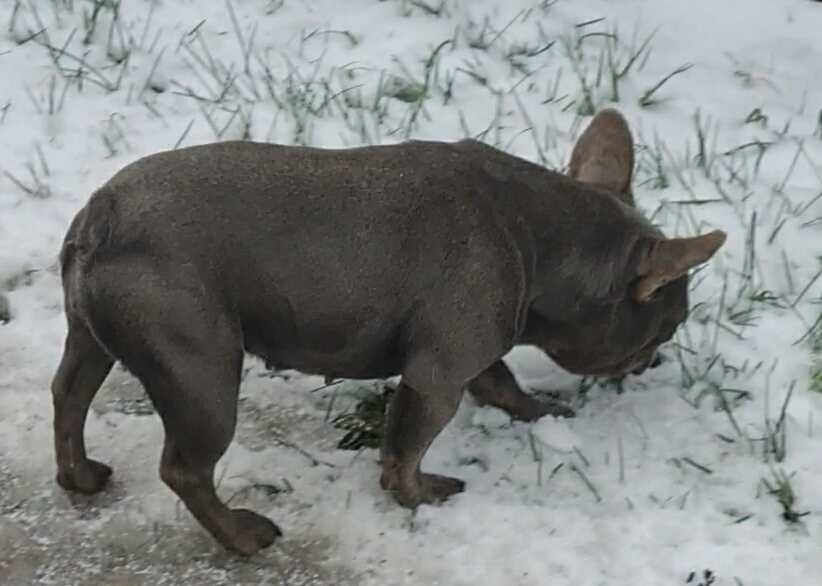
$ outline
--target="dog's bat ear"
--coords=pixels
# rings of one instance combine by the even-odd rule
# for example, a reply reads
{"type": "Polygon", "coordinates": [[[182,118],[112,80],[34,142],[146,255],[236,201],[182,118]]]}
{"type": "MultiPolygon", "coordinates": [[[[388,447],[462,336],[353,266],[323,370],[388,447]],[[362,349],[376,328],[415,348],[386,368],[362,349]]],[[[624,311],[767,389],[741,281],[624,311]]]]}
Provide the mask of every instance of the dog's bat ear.
{"type": "Polygon", "coordinates": [[[727,234],[719,229],[706,234],[687,238],[659,239],[651,241],[641,255],[637,269],[640,278],[634,283],[632,293],[635,300],[641,303],[649,301],[657,290],[666,284],[684,275],[692,268],[709,260],[725,242],[727,234]]]}
{"type": "Polygon", "coordinates": [[[634,148],[632,135],[625,119],[617,110],[609,108],[599,112],[579,138],[572,152],[569,167],[569,175],[573,178],[585,183],[593,184],[612,192],[627,205],[635,206],[632,190],[632,178],[634,163],[634,148]]]}

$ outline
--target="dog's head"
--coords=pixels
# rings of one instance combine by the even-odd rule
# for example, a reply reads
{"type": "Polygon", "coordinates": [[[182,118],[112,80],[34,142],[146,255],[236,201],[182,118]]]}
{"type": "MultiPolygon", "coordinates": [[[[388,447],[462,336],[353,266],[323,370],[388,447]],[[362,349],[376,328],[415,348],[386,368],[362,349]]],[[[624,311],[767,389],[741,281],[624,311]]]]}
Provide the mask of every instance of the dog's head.
{"type": "MultiPolygon", "coordinates": [[[[643,220],[631,234],[613,234],[614,246],[625,248],[613,258],[621,259],[613,264],[613,276],[607,297],[587,298],[575,296],[571,303],[568,295],[559,305],[547,296],[535,302],[537,342],[560,366],[573,373],[612,376],[643,371],[654,359],[658,346],[669,340],[688,314],[688,271],[711,258],[726,240],[725,232],[717,231],[690,238],[668,238],[643,220]]],[[[616,197],[626,206],[634,207],[631,185],[634,157],[632,136],[624,119],[616,110],[607,109],[599,113],[579,139],[572,154],[569,173],[573,179],[599,187],[603,197],[616,197]]]]}

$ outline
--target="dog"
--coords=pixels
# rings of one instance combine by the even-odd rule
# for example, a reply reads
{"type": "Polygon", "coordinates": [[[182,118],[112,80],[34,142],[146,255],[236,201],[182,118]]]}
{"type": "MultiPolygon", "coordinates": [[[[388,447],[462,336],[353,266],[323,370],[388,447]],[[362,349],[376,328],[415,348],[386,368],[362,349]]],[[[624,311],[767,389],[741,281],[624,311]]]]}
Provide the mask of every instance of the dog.
{"type": "Polygon", "coordinates": [[[533,420],[547,414],[570,414],[561,404],[539,402],[522,391],[500,358],[518,344],[534,344],[569,372],[607,376],[642,370],[688,314],[688,270],[710,259],[727,238],[721,230],[687,238],[668,238],[636,210],[630,190],[634,148],[626,122],[615,109],[598,113],[573,150],[569,175],[560,174],[471,139],[448,143],[420,141],[345,149],[323,149],[237,141],[195,146],[148,156],[125,167],[93,194],[70,225],[60,256],[68,331],[63,356],[52,384],[57,481],[65,490],[93,493],[102,490],[113,470],[87,456],[82,433],[89,405],[116,360],[140,380],[161,417],[165,433],[159,474],[199,522],[225,547],[247,556],[272,543],[282,532],[272,521],[249,510],[228,508],[216,495],[213,470],[234,436],[243,357],[246,351],[276,366],[343,379],[402,377],[387,409],[380,484],[404,507],[440,501],[464,489],[462,480],[421,472],[420,464],[430,444],[452,418],[466,388],[482,403],[498,406],[520,419],[533,420]]]}

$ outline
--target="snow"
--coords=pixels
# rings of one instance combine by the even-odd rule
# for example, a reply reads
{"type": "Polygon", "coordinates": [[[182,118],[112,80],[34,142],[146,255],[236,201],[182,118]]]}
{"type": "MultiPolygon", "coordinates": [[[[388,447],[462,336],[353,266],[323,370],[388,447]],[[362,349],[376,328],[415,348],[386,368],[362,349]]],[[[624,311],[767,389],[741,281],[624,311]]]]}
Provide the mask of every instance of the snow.
{"type": "Polygon", "coordinates": [[[813,585],[822,573],[822,466],[822,396],[809,390],[811,355],[803,336],[819,316],[822,280],[812,281],[820,269],[822,193],[822,4],[805,0],[569,2],[446,0],[438,17],[409,1],[348,0],[194,2],[190,0],[123,3],[118,27],[104,8],[88,45],[83,44],[91,1],[37,0],[0,5],[0,308],[7,302],[12,320],[0,328],[0,584],[196,584],[553,585],[685,584],[693,571],[695,585],[710,568],[718,586],[813,585]],[[403,511],[378,487],[377,451],[347,452],[333,448],[341,435],[324,418],[335,391],[334,413],[352,406],[359,384],[321,390],[322,378],[298,375],[271,378],[258,362],[248,359],[238,435],[218,470],[221,495],[271,516],[286,532],[282,542],[249,561],[235,560],[204,533],[157,477],[162,431],[157,417],[146,415],[139,384],[115,370],[88,417],[89,453],[115,467],[113,486],[91,499],[66,495],[54,483],[49,384],[66,334],[55,258],[68,223],[92,191],[127,162],[159,150],[232,137],[333,147],[416,138],[456,139],[472,133],[526,158],[561,168],[588,117],[577,116],[581,73],[598,108],[610,103],[608,68],[597,86],[597,68],[608,38],[584,34],[617,31],[616,57],[623,61],[652,32],[649,51],[619,83],[619,103],[640,142],[635,189],[639,205],[672,236],[720,227],[731,235],[718,257],[693,279],[692,315],[661,367],[627,379],[620,394],[610,385],[594,385],[578,398],[579,381],[530,348],[517,349],[506,359],[526,387],[575,397],[578,418],[521,424],[467,399],[424,461],[427,469],[464,478],[468,490],[443,505],[403,511]],[[439,51],[423,106],[380,95],[379,83],[417,94],[426,81],[425,63],[439,43],[457,37],[439,51]],[[799,522],[784,521],[778,500],[767,489],[782,472],[790,476],[799,522]],[[784,419],[786,449],[780,462],[762,440],[776,424],[793,384],[784,419]],[[677,67],[694,65],[662,86],[652,107],[640,107],[638,97],[677,67]],[[704,166],[698,161],[697,114],[706,137],[704,166]],[[657,190],[655,157],[659,157],[668,188],[657,190]],[[768,145],[758,164],[758,146],[723,155],[754,140],[768,145]],[[263,63],[268,65],[279,104],[269,97],[263,63]],[[746,301],[756,292],[775,295],[777,303],[746,301]],[[723,410],[716,388],[740,390],[723,392],[733,415],[723,410]],[[72,80],[80,61],[85,79],[80,90],[72,80]],[[757,108],[768,120],[744,123],[757,108]]]}

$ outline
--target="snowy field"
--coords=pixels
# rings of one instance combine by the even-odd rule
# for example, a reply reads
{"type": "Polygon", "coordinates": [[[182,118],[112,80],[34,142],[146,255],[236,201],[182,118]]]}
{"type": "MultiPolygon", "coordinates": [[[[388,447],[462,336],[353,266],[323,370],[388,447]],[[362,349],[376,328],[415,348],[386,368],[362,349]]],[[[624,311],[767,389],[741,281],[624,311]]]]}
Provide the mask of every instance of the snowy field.
{"type": "Polygon", "coordinates": [[[0,584],[178,584],[570,586],[814,586],[822,582],[822,396],[812,348],[822,339],[822,6],[809,0],[681,1],[297,0],[4,0],[0,1],[0,313],[8,323],[0,326],[0,584]],[[467,491],[442,505],[402,510],[378,487],[377,450],[336,450],[343,433],[329,422],[375,388],[373,383],[349,381],[325,388],[321,377],[269,372],[258,361],[247,359],[237,439],[218,467],[220,495],[272,517],[286,534],[275,546],[246,561],[227,554],[204,532],[157,476],[162,429],[135,380],[116,368],[93,405],[86,431],[91,456],[114,466],[113,482],[104,493],[88,499],[66,494],[54,482],[49,383],[61,352],[65,328],[56,256],[68,223],[93,190],[124,164],[152,151],[235,138],[335,147],[423,138],[451,140],[472,136],[553,168],[564,168],[574,141],[595,110],[614,102],[627,116],[638,144],[635,190],[639,206],[672,236],[719,228],[729,232],[728,244],[692,281],[692,311],[660,367],[616,385],[569,376],[531,349],[516,349],[507,359],[528,389],[563,393],[578,408],[578,419],[521,424],[466,398],[457,416],[430,451],[426,468],[466,479],[467,491]]]}

